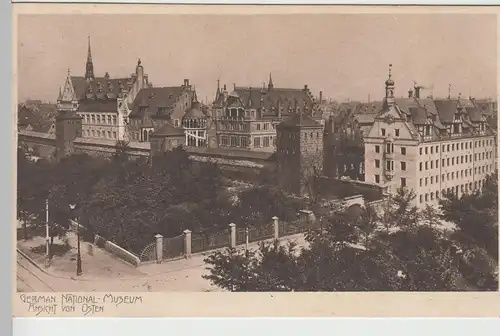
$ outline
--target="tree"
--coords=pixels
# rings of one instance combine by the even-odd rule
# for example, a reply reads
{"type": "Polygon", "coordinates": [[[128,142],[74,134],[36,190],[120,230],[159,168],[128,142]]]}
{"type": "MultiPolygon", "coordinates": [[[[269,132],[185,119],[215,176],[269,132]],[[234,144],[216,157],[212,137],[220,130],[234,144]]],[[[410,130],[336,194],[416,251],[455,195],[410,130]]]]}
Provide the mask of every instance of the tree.
{"type": "Polygon", "coordinates": [[[442,218],[456,224],[458,229],[454,234],[454,238],[458,240],[463,244],[474,246],[485,249],[491,258],[498,261],[498,192],[497,173],[487,176],[481,192],[476,192],[469,194],[465,194],[459,198],[455,195],[451,193],[447,194],[440,202],[442,213],[442,218]]]}
{"type": "Polygon", "coordinates": [[[389,199],[385,216],[379,216],[375,210],[369,207],[361,210],[359,216],[351,217],[345,209],[335,210],[324,216],[324,229],[320,232],[314,231],[306,235],[308,245],[300,249],[288,250],[284,247],[262,244],[257,251],[238,252],[234,250],[214,253],[205,260],[210,273],[206,278],[216,285],[227,290],[248,291],[273,290],[302,291],[450,291],[475,289],[488,290],[485,284],[490,286],[497,283],[497,276],[489,271],[492,263],[483,262],[481,268],[484,272],[483,276],[474,277],[470,274],[464,274],[465,265],[475,263],[475,258],[481,258],[480,254],[462,248],[444,232],[428,223],[434,223],[439,219],[434,212],[426,211],[428,222],[424,225],[418,225],[417,220],[423,216],[407,201],[412,198],[409,192],[402,190],[397,197],[389,199]],[[387,218],[395,219],[397,215],[401,217],[390,231],[383,222],[387,218]],[[270,259],[273,263],[264,263],[270,259]]]}

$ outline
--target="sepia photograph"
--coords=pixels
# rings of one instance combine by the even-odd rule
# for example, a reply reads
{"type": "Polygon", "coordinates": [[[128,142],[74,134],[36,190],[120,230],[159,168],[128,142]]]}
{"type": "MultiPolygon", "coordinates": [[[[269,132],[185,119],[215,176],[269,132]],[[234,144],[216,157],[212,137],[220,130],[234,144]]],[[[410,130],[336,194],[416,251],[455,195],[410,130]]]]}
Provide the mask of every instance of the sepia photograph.
{"type": "Polygon", "coordinates": [[[358,13],[352,12],[250,14],[212,13],[43,14],[29,13],[16,15],[15,53],[17,150],[16,289],[19,294],[59,292],[287,292],[498,292],[498,263],[497,14],[480,13],[358,13]]]}

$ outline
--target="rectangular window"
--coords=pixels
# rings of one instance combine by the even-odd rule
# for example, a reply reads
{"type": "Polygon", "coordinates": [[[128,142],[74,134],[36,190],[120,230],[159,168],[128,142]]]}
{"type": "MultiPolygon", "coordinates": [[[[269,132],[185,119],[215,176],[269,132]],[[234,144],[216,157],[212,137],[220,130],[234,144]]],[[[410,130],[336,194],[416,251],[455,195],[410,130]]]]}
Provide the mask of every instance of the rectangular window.
{"type": "MultiPolygon", "coordinates": [[[[263,140],[263,147],[268,147],[270,146],[269,137],[264,137],[263,140]]],[[[266,123],[265,125],[267,125],[266,123]]]]}
{"type": "Polygon", "coordinates": [[[386,161],[386,170],[390,171],[391,169],[391,161],[386,161]]]}
{"type": "Polygon", "coordinates": [[[399,135],[399,129],[395,129],[395,136],[398,137],[399,135]]]}
{"type": "Polygon", "coordinates": [[[439,147],[437,144],[435,147],[435,152],[438,153],[439,151],[439,147]]]}
{"type": "Polygon", "coordinates": [[[422,150],[423,151],[421,147],[419,150],[419,154],[422,155],[423,154],[422,150]]]}
{"type": "Polygon", "coordinates": [[[375,181],[376,183],[380,183],[380,176],[379,175],[375,175],[375,181]]]}
{"type": "Polygon", "coordinates": [[[430,164],[430,169],[433,169],[433,162],[431,159],[430,164]]]}
{"type": "Polygon", "coordinates": [[[404,187],[402,188],[406,187],[406,178],[401,178],[401,187],[404,187]]]}
{"type": "Polygon", "coordinates": [[[401,153],[402,155],[406,155],[406,148],[405,147],[401,147],[401,153]]]}
{"type": "Polygon", "coordinates": [[[254,147],[257,148],[261,147],[261,143],[260,142],[261,138],[259,137],[254,137],[254,147]]]}
{"type": "Polygon", "coordinates": [[[240,137],[240,143],[241,147],[247,147],[247,138],[245,137],[240,137]]]}
{"type": "Polygon", "coordinates": [[[450,144],[447,145],[447,150],[445,151],[449,152],[450,150],[450,144]]]}
{"type": "Polygon", "coordinates": [[[380,168],[380,160],[379,159],[375,159],[375,166],[376,168],[380,168]]]}
{"type": "Polygon", "coordinates": [[[231,136],[230,139],[230,143],[231,147],[236,147],[236,136],[231,136]]]}
{"type": "Polygon", "coordinates": [[[221,142],[222,146],[227,146],[228,144],[228,140],[227,136],[223,136],[225,135],[221,136],[221,142]]]}
{"type": "Polygon", "coordinates": [[[419,197],[420,201],[421,204],[423,201],[423,196],[422,193],[419,197]]]}
{"type": "Polygon", "coordinates": [[[445,152],[445,145],[442,145],[442,152],[445,152]]]}
{"type": "Polygon", "coordinates": [[[428,184],[428,179],[426,176],[425,181],[425,186],[429,185],[428,184]]]}
{"type": "Polygon", "coordinates": [[[423,180],[421,177],[419,181],[420,186],[421,188],[423,184],[423,180]]]}
{"type": "Polygon", "coordinates": [[[428,152],[428,147],[425,147],[425,153],[427,156],[428,152]]]}
{"type": "Polygon", "coordinates": [[[422,171],[423,165],[423,164],[421,161],[419,164],[419,170],[422,171]]]}
{"type": "Polygon", "coordinates": [[[430,148],[430,153],[433,154],[433,150],[434,148],[432,145],[430,148]]]}
{"type": "Polygon", "coordinates": [[[442,167],[446,166],[445,165],[445,159],[442,159],[442,167]]]}
{"type": "Polygon", "coordinates": [[[264,130],[268,130],[268,125],[266,122],[264,125],[264,130]]]}
{"type": "Polygon", "coordinates": [[[434,179],[432,175],[430,178],[430,184],[433,184],[434,183],[434,179]]]}
{"type": "Polygon", "coordinates": [[[426,160],[425,165],[425,170],[428,170],[428,163],[426,160]]]}
{"type": "Polygon", "coordinates": [[[381,130],[381,135],[384,136],[385,136],[386,132],[386,131],[383,127],[381,130]]]}
{"type": "Polygon", "coordinates": [[[380,146],[376,145],[375,146],[375,152],[378,153],[380,152],[380,146]]]}
{"type": "Polygon", "coordinates": [[[445,177],[445,176],[446,175],[442,174],[441,180],[444,181],[445,177]]]}
{"type": "Polygon", "coordinates": [[[402,171],[406,171],[406,162],[401,162],[401,169],[402,171]]]}
{"type": "Polygon", "coordinates": [[[260,130],[260,123],[257,123],[256,126],[256,130],[260,130]]]}
{"type": "Polygon", "coordinates": [[[436,160],[435,163],[435,167],[438,168],[439,166],[439,160],[436,160]]]}

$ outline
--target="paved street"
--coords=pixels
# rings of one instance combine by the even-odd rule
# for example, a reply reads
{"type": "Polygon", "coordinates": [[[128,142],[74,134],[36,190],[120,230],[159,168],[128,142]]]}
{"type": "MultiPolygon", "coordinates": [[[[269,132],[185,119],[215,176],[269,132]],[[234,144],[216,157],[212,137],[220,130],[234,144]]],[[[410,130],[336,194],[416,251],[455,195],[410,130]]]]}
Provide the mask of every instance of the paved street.
{"type": "MultiPolygon", "coordinates": [[[[46,270],[38,268],[25,258],[18,251],[17,256],[18,267],[17,274],[18,290],[23,291],[88,292],[92,291],[103,292],[111,291],[116,292],[143,292],[147,291],[156,292],[184,291],[189,292],[220,291],[201,276],[207,272],[203,260],[204,256],[200,254],[194,255],[189,259],[185,259],[159,264],[146,264],[137,269],[142,274],[137,276],[126,276],[113,278],[89,276],[84,272],[83,276],[78,279],[74,276],[69,276],[65,273],[56,273],[51,269],[46,270]]],[[[295,240],[300,247],[306,245],[303,235],[288,236],[287,240],[295,240]]],[[[258,243],[251,243],[250,248],[257,248],[258,243]]]]}

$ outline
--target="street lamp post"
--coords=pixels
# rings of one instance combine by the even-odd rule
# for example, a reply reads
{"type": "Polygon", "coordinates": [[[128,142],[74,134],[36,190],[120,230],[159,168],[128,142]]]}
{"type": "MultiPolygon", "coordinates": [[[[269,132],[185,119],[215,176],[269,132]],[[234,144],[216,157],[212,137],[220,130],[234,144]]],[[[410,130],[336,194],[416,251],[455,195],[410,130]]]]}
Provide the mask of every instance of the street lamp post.
{"type": "Polygon", "coordinates": [[[46,222],[45,224],[46,228],[46,261],[45,266],[46,268],[50,267],[50,238],[49,225],[48,198],[47,198],[45,202],[46,222]]]}
{"type": "MultiPolygon", "coordinates": [[[[82,269],[81,252],[80,247],[80,224],[78,223],[78,219],[76,216],[77,232],[77,268],[76,275],[78,276],[82,275],[83,272],[82,269]]],[[[76,204],[70,204],[70,209],[73,210],[76,208],[76,204]]]]}
{"type": "Polygon", "coordinates": [[[248,252],[249,238],[249,231],[248,227],[246,228],[245,229],[245,250],[247,250],[248,252]]]}

